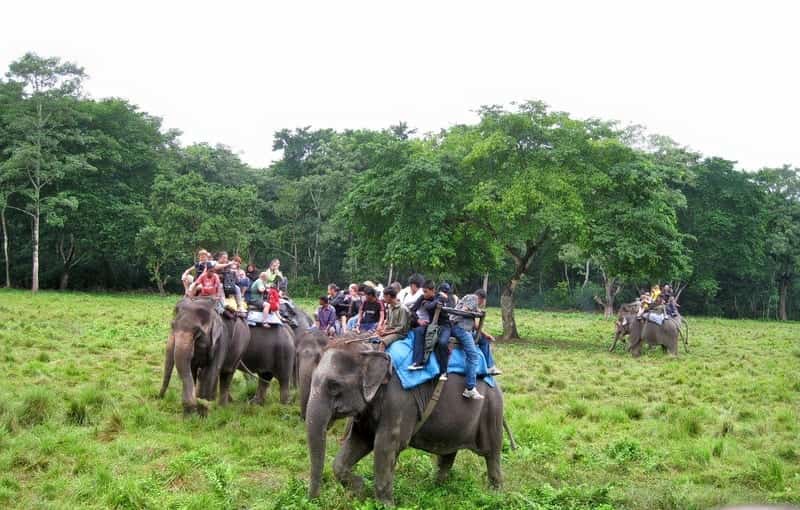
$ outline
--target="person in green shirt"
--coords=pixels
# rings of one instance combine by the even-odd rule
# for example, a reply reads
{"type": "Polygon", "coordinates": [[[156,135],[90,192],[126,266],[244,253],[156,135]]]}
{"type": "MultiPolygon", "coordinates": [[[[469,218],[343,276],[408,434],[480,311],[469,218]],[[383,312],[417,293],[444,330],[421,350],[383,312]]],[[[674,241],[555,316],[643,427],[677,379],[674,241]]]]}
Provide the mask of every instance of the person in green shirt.
{"type": "Polygon", "coordinates": [[[376,331],[379,339],[386,349],[395,341],[406,337],[410,328],[411,316],[410,312],[397,298],[397,290],[391,286],[384,289],[383,296],[386,312],[386,317],[385,321],[376,331]]]}
{"type": "Polygon", "coordinates": [[[279,280],[283,279],[283,275],[280,271],[280,260],[276,258],[271,261],[269,266],[267,270],[265,271],[267,275],[267,283],[271,283],[277,286],[279,280]]]}

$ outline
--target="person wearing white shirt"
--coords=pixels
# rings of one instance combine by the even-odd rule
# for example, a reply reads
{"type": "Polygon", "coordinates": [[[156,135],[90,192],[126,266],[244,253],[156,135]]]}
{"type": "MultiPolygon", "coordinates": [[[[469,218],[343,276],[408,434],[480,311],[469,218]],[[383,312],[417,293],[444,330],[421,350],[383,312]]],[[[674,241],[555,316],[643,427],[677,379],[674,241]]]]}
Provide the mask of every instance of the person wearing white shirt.
{"type": "Polygon", "coordinates": [[[413,274],[408,281],[408,286],[402,289],[397,295],[397,300],[409,309],[416,303],[423,292],[422,289],[422,285],[424,282],[424,278],[418,274],[413,274]]]}

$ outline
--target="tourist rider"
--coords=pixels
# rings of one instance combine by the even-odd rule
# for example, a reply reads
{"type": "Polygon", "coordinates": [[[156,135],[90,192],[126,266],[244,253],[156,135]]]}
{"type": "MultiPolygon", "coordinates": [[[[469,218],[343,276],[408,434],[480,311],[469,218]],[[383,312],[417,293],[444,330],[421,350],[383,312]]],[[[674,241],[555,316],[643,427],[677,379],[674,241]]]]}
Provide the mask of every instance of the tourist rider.
{"type": "Polygon", "coordinates": [[[277,285],[279,280],[283,278],[283,275],[280,271],[280,260],[276,258],[270,262],[268,269],[264,272],[267,274],[267,283],[273,284],[277,285]]]}
{"type": "Polygon", "coordinates": [[[319,330],[324,332],[329,336],[334,336],[336,333],[336,325],[337,321],[335,308],[329,304],[329,300],[328,296],[320,296],[319,301],[319,306],[316,311],[316,326],[319,330]]]}
{"type": "MultiPolygon", "coordinates": [[[[450,315],[450,330],[447,334],[445,339],[448,343],[451,335],[458,340],[465,355],[465,388],[461,396],[466,398],[479,400],[485,398],[475,389],[480,352],[475,343],[475,318],[455,315],[450,315]]],[[[455,307],[466,312],[479,313],[479,298],[474,294],[468,294],[461,299],[455,307]]],[[[440,343],[439,347],[441,350],[441,342],[445,335],[441,334],[439,338],[440,343]]]]}
{"type": "Polygon", "coordinates": [[[385,348],[389,347],[395,341],[406,337],[408,332],[411,320],[411,314],[407,308],[398,301],[397,296],[397,290],[391,286],[384,289],[383,297],[385,308],[386,319],[383,325],[376,330],[378,337],[385,348]]]}
{"type": "MultiPolygon", "coordinates": [[[[477,344],[484,356],[488,369],[488,375],[501,375],[502,371],[497,368],[493,356],[490,342],[494,342],[495,338],[481,329],[480,338],[477,339],[477,344]]],[[[487,297],[485,290],[481,289],[477,289],[474,293],[478,300],[478,312],[485,312],[487,297]]]]}
{"type": "Polygon", "coordinates": [[[360,309],[355,328],[357,332],[366,331],[374,331],[383,325],[384,319],[384,311],[382,303],[377,298],[377,293],[374,287],[366,287],[364,291],[365,299],[360,309]]]}

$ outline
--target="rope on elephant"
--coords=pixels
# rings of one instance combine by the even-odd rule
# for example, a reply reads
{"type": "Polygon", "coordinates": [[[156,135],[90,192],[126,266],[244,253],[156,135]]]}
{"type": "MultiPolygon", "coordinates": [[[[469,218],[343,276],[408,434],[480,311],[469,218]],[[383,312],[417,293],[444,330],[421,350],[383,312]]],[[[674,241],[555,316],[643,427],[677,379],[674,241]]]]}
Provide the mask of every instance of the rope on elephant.
{"type": "Polygon", "coordinates": [[[270,384],[270,381],[264,379],[257,374],[253,372],[246,366],[244,362],[240,360],[239,363],[240,367],[248,374],[253,377],[266,384],[270,384]]]}
{"type": "Polygon", "coordinates": [[[373,332],[364,332],[360,333],[349,333],[341,337],[335,338],[328,343],[326,349],[338,348],[350,344],[357,342],[364,342],[377,335],[373,332]]]}

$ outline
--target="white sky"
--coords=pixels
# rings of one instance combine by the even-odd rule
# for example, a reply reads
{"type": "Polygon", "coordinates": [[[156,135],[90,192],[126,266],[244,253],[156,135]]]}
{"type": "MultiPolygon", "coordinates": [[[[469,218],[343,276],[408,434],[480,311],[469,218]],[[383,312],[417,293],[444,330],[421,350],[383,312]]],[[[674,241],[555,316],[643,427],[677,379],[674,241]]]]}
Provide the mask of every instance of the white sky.
{"type": "Polygon", "coordinates": [[[629,1],[541,2],[343,1],[221,2],[191,1],[5,2],[0,12],[0,70],[29,50],[74,61],[85,67],[91,78],[85,87],[92,97],[119,96],[164,119],[165,127],[182,129],[184,143],[204,141],[229,145],[252,165],[265,165],[277,156],[271,152],[272,132],[285,127],[383,128],[402,120],[423,132],[477,119],[472,111],[480,105],[539,99],[579,117],[593,116],[642,125],[702,152],[740,161],[740,167],[750,169],[787,163],[800,166],[800,139],[796,125],[800,115],[800,45],[797,33],[800,5],[795,2],[629,1]]]}

